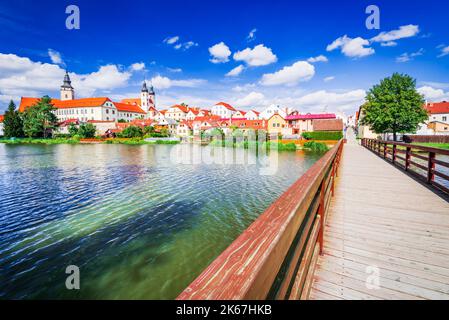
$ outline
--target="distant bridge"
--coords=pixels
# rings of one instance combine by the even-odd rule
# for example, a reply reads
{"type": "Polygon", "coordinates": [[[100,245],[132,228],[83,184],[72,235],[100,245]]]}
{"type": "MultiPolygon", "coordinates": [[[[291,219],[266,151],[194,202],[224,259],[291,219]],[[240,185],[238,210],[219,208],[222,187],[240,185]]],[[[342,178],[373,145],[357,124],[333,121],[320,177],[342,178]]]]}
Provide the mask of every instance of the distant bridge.
{"type": "Polygon", "coordinates": [[[312,167],[274,203],[202,273],[183,293],[177,299],[449,299],[449,218],[448,185],[449,151],[374,140],[364,140],[360,147],[350,133],[347,145],[341,141],[312,167]]]}

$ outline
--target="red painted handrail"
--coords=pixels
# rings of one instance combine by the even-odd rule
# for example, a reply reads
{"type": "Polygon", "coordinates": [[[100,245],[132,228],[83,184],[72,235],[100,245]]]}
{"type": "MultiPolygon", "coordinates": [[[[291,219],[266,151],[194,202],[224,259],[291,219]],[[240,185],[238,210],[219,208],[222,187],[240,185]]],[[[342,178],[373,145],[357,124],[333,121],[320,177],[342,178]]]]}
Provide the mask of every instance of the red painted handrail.
{"type": "Polygon", "coordinates": [[[442,172],[436,169],[437,165],[445,168],[449,168],[449,163],[441,160],[437,158],[438,155],[443,156],[449,156],[449,150],[431,147],[422,146],[399,142],[387,141],[372,139],[362,139],[362,145],[376,154],[391,162],[394,165],[399,167],[423,180],[433,187],[449,195],[449,188],[439,182],[435,181],[436,176],[443,181],[449,182],[449,172],[442,172]],[[426,171],[424,176],[421,171],[426,171]],[[426,162],[419,163],[420,160],[426,162]],[[415,158],[419,160],[414,161],[415,158]],[[422,154],[428,154],[426,156],[422,154]]]}
{"type": "Polygon", "coordinates": [[[327,211],[334,188],[334,183],[338,170],[343,144],[342,139],[319,160],[257,219],[180,294],[178,300],[192,299],[197,300],[266,299],[290,299],[307,298],[313,273],[313,267],[323,243],[324,228],[327,211]]]}

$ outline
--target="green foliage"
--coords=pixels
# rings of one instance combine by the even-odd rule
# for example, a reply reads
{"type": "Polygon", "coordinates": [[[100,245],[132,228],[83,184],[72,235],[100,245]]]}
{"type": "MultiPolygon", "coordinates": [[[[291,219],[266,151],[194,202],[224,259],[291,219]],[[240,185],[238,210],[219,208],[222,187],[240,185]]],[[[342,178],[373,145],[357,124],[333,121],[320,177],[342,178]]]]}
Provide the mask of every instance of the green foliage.
{"type": "Polygon", "coordinates": [[[239,148],[250,149],[248,148],[255,149],[261,147],[267,150],[290,151],[297,151],[296,143],[289,143],[285,144],[278,142],[266,142],[260,143],[257,141],[246,141],[234,142],[227,140],[223,141],[215,140],[208,145],[214,147],[226,147],[239,148]]]}
{"type": "Polygon", "coordinates": [[[44,144],[48,145],[59,144],[75,144],[79,143],[79,138],[78,140],[73,138],[65,138],[61,137],[59,138],[29,138],[7,139],[0,139],[0,143],[11,144],[44,144]]]}
{"type": "Polygon", "coordinates": [[[128,122],[124,119],[120,119],[116,122],[121,123],[126,123],[128,122]]]}
{"type": "Polygon", "coordinates": [[[147,135],[149,134],[150,135],[154,133],[155,133],[155,128],[152,126],[145,126],[143,132],[144,130],[144,134],[147,135]]]}
{"type": "Polygon", "coordinates": [[[143,129],[137,126],[130,126],[126,128],[121,132],[117,134],[117,137],[122,138],[142,138],[144,134],[143,129]]]}
{"type": "Polygon", "coordinates": [[[57,127],[57,117],[53,112],[55,109],[51,101],[51,97],[45,96],[34,105],[26,109],[23,115],[23,130],[26,136],[31,138],[48,137],[51,132],[57,127]]]}
{"type": "Polygon", "coordinates": [[[77,134],[78,135],[82,138],[94,138],[96,134],[96,128],[93,124],[89,123],[85,124],[81,124],[79,127],[77,134]]]}
{"type": "Polygon", "coordinates": [[[4,129],[4,135],[6,138],[10,138],[14,137],[18,138],[24,136],[23,127],[23,122],[18,111],[17,112],[16,107],[12,99],[7,110],[4,116],[4,123],[3,121],[4,129]]]}
{"type": "Polygon", "coordinates": [[[314,141],[309,141],[304,144],[304,148],[309,149],[313,151],[321,152],[325,152],[329,150],[328,146],[326,144],[314,141]]]}
{"type": "Polygon", "coordinates": [[[168,137],[170,136],[169,131],[167,128],[162,128],[160,132],[160,133],[162,136],[163,137],[168,137]]]}
{"type": "Polygon", "coordinates": [[[313,132],[303,132],[301,135],[304,139],[309,140],[339,140],[343,138],[343,132],[341,131],[315,131],[313,132]]]}
{"type": "Polygon", "coordinates": [[[78,134],[79,129],[77,128],[75,124],[71,123],[68,129],[68,131],[70,135],[70,136],[74,136],[78,134]]]}
{"type": "Polygon", "coordinates": [[[369,90],[366,98],[367,102],[363,108],[364,115],[361,121],[363,125],[368,125],[375,133],[393,133],[396,141],[396,133],[415,133],[419,125],[425,121],[428,117],[427,111],[423,107],[425,102],[423,96],[416,91],[416,80],[407,75],[395,73],[391,77],[383,79],[380,83],[369,90]]]}

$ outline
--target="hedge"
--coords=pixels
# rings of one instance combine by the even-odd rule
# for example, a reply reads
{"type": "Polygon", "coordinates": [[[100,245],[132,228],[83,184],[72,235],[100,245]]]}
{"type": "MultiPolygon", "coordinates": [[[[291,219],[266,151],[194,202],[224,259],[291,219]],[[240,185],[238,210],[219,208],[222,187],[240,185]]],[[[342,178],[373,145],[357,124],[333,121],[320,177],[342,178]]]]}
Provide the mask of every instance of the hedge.
{"type": "Polygon", "coordinates": [[[313,132],[304,132],[302,133],[302,137],[307,140],[339,140],[343,138],[343,132],[339,131],[315,131],[313,132]]]}

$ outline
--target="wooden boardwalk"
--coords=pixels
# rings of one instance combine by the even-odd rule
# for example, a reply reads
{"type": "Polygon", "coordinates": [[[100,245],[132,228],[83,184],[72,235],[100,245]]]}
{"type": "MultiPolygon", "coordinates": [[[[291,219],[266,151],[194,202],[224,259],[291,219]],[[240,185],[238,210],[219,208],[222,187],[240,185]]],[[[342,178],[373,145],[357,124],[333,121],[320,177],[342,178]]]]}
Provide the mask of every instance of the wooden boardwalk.
{"type": "Polygon", "coordinates": [[[449,203],[404,173],[354,142],[346,145],[343,153],[341,167],[334,197],[327,218],[324,239],[324,254],[319,257],[315,272],[310,299],[449,299],[449,203]]]}

